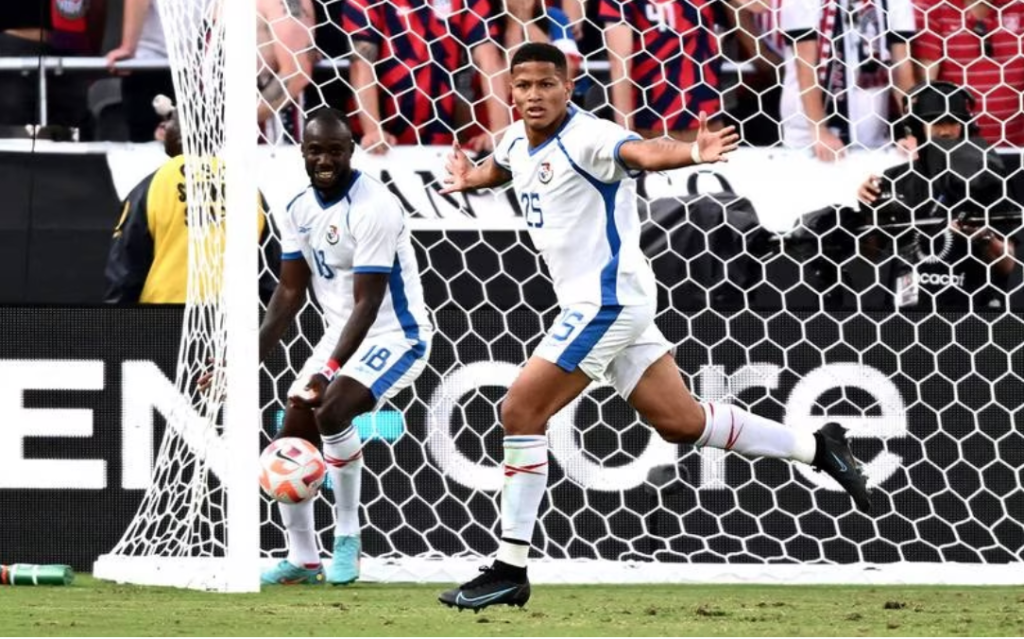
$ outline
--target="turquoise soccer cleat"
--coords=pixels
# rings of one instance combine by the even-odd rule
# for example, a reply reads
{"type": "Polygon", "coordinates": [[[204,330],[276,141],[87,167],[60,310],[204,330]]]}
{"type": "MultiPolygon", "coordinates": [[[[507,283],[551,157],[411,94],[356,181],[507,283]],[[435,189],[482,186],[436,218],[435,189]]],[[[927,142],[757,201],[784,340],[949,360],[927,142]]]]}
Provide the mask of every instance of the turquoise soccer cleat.
{"type": "Polygon", "coordinates": [[[309,569],[296,566],[286,560],[282,560],[274,567],[265,571],[261,575],[261,583],[265,585],[318,585],[324,583],[324,570],[321,565],[313,569],[309,569]]]}
{"type": "Polygon", "coordinates": [[[358,580],[360,569],[361,542],[359,535],[335,537],[333,559],[327,569],[326,575],[328,583],[336,585],[346,585],[358,580]]]}

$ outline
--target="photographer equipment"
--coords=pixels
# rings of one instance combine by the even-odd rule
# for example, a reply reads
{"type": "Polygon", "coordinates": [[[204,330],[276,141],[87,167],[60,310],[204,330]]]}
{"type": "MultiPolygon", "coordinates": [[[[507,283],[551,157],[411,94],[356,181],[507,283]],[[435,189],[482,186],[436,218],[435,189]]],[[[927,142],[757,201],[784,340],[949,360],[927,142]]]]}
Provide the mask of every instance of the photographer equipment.
{"type": "Polygon", "coordinates": [[[760,225],[757,213],[749,200],[728,192],[696,193],[676,198],[663,198],[649,202],[642,198],[637,202],[642,222],[641,244],[659,281],[682,283],[670,291],[671,301],[676,308],[693,308],[740,309],[748,307],[754,291],[764,280],[761,257],[777,251],[775,236],[760,225]]]}
{"type": "MultiPolygon", "coordinates": [[[[881,254],[891,257],[879,270],[883,283],[890,282],[897,306],[922,310],[932,305],[948,309],[997,306],[1007,284],[994,274],[990,275],[982,244],[990,239],[984,234],[973,235],[970,243],[964,229],[987,227],[1008,236],[1020,229],[1022,217],[1020,208],[1009,199],[1005,191],[1004,166],[998,155],[988,151],[986,143],[978,138],[950,139],[933,137],[918,148],[916,160],[885,171],[880,182],[880,195],[874,205],[861,205],[862,218],[855,228],[859,234],[871,230],[882,231],[871,235],[881,254]]],[[[937,105],[929,99],[917,101],[917,115],[934,118],[937,105]]]]}

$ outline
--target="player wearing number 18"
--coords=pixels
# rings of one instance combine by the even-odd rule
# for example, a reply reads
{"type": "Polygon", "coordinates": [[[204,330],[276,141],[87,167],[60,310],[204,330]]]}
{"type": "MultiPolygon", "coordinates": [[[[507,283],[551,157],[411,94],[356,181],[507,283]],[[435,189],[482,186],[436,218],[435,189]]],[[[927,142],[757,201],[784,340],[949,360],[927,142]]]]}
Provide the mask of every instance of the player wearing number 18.
{"type": "MultiPolygon", "coordinates": [[[[290,389],[281,437],[320,438],[333,487],[335,506],[334,555],[325,573],[327,583],[346,584],[358,578],[360,547],[358,512],[362,466],[361,441],[351,421],[412,384],[426,366],[433,329],[424,304],[419,271],[402,207],[382,183],[350,167],[354,145],[351,133],[340,111],[325,109],[317,111],[306,125],[301,149],[311,184],[294,198],[278,221],[282,238],[282,273],[260,329],[260,361],[279,341],[306,301],[306,287],[311,285],[326,317],[327,330],[290,389]]],[[[263,583],[317,583],[324,579],[316,541],[313,500],[295,504],[277,503],[289,542],[288,558],[263,574],[263,583]]]]}
{"type": "Polygon", "coordinates": [[[830,424],[817,433],[788,428],[728,404],[697,403],[684,385],[667,341],[654,323],[657,296],[654,275],[641,249],[634,177],[644,170],[663,170],[705,162],[725,161],[738,142],[732,126],[711,132],[703,112],[694,144],[663,138],[644,141],[626,129],[568,105],[574,84],[567,78],[565,57],[555,46],[528,43],[517,50],[510,65],[513,102],[523,119],[510,127],[492,156],[475,167],[456,145],[449,159],[446,193],[492,187],[511,181],[534,243],[548,267],[562,312],[509,390],[500,412],[504,430],[504,485],[501,503],[502,535],[495,562],[474,580],[440,595],[443,604],[476,610],[494,604],[524,605],[530,595],[526,566],[536,518],[548,479],[547,421],[595,381],[607,381],[668,441],[731,450],[744,455],[773,457],[811,464],[835,477],[863,511],[871,508],[864,478],[839,426],[830,424]]]}

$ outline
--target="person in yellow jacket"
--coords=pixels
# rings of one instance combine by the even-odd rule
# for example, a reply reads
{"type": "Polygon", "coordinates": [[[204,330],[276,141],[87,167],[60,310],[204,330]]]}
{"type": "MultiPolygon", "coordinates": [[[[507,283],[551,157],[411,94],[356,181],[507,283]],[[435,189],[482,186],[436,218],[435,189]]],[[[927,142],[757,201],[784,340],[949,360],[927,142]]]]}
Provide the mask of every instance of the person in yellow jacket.
{"type": "MultiPolygon", "coordinates": [[[[104,298],[105,303],[185,304],[188,289],[189,233],[187,212],[186,161],[182,151],[179,121],[175,112],[165,126],[165,151],[171,158],[136,186],[124,200],[120,219],[114,232],[105,272],[107,288],[104,298]]],[[[210,183],[201,188],[218,223],[212,227],[206,243],[210,251],[223,251],[222,200],[222,186],[216,161],[204,164],[211,174],[210,183]]],[[[262,267],[265,262],[273,269],[279,249],[268,237],[270,231],[265,212],[266,207],[261,195],[258,225],[261,245],[272,250],[261,252],[261,297],[268,298],[273,286],[273,273],[262,267]]],[[[221,267],[219,256],[206,256],[211,262],[210,277],[203,278],[204,285],[218,280],[221,267]]]]}

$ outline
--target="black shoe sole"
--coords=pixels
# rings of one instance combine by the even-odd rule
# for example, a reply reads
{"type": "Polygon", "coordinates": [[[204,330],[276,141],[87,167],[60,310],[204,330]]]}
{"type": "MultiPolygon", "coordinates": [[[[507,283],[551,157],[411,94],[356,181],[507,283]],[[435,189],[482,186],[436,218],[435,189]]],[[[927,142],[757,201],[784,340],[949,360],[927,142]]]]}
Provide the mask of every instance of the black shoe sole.
{"type": "Polygon", "coordinates": [[[503,602],[490,603],[477,607],[465,606],[446,601],[439,598],[438,601],[449,608],[455,608],[460,612],[467,610],[471,610],[475,613],[478,613],[488,607],[493,606],[504,605],[511,607],[523,608],[527,602],[511,602],[501,603],[503,602]]]}
{"type": "Polygon", "coordinates": [[[463,610],[471,610],[477,612],[491,606],[498,606],[503,605],[521,608],[529,601],[531,592],[529,582],[520,586],[519,589],[512,593],[510,597],[499,600],[490,601],[477,606],[471,605],[466,605],[457,601],[445,599],[444,595],[452,591],[449,591],[438,597],[438,601],[442,604],[450,608],[457,608],[460,612],[463,610]]]}

